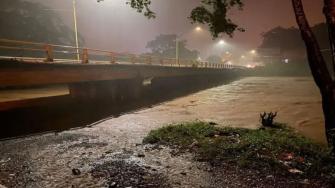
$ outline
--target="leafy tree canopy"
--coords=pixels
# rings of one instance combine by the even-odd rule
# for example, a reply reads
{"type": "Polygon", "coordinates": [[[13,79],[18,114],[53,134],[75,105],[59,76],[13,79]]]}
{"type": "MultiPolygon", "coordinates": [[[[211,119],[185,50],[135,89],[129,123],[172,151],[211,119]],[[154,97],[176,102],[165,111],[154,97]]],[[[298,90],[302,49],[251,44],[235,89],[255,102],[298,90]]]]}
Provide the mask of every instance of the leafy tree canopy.
{"type": "Polygon", "coordinates": [[[244,29],[243,28],[239,28],[231,19],[227,17],[227,14],[230,9],[237,6],[241,10],[243,5],[242,0],[202,0],[200,5],[192,10],[190,18],[191,19],[193,23],[197,23],[206,24],[209,26],[209,29],[213,37],[218,37],[220,33],[227,34],[227,35],[232,36],[235,31],[235,30],[244,31],[244,29]]]}
{"type": "Polygon", "coordinates": [[[213,55],[209,56],[206,60],[210,63],[217,63],[218,64],[222,62],[222,60],[220,56],[216,55],[213,55]]]}
{"type": "MultiPolygon", "coordinates": [[[[305,50],[305,45],[300,35],[300,31],[298,28],[292,27],[290,28],[276,27],[267,32],[262,34],[263,40],[261,45],[260,48],[275,48],[280,49],[283,53],[284,51],[299,50],[305,50]]],[[[327,26],[325,23],[321,23],[312,27],[312,29],[314,33],[317,38],[321,48],[324,49],[328,49],[329,47],[329,42],[327,26]]]]}
{"type": "MultiPolygon", "coordinates": [[[[157,36],[154,40],[148,42],[146,46],[150,51],[150,55],[163,57],[170,58],[174,58],[176,54],[176,43],[177,35],[173,34],[167,35],[160,34],[162,35],[157,36]]],[[[186,44],[188,42],[185,40],[181,40],[183,41],[179,41],[179,48],[180,58],[187,59],[197,59],[199,52],[195,50],[190,50],[186,48],[186,44]]]]}
{"type": "MultiPolygon", "coordinates": [[[[231,38],[236,30],[244,32],[244,29],[239,27],[227,16],[229,10],[235,7],[242,10],[243,4],[243,0],[202,0],[200,4],[192,10],[189,18],[191,19],[192,23],[199,23],[208,25],[211,33],[214,38],[218,37],[221,34],[228,34],[231,38]]],[[[150,8],[151,0],[128,0],[125,2],[131,6],[131,7],[136,9],[138,12],[143,13],[146,17],[151,18],[155,18],[155,14],[150,8]]],[[[99,2],[104,0],[98,0],[99,2]]]]}

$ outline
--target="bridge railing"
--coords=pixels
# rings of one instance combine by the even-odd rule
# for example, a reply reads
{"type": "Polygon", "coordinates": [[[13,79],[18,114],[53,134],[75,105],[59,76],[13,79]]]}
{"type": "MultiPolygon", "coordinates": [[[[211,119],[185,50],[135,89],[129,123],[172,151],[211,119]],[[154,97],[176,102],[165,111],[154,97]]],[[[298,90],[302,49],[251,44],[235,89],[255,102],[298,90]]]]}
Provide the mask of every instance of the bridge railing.
{"type": "Polygon", "coordinates": [[[225,69],[242,68],[244,67],[225,64],[219,64],[185,59],[165,58],[147,55],[139,55],[127,53],[119,53],[106,50],[82,47],[77,48],[77,47],[72,46],[51,44],[26,41],[4,39],[0,39],[0,48],[6,54],[1,54],[0,58],[14,59],[17,60],[33,62],[58,63],[66,63],[99,64],[140,64],[155,65],[166,66],[183,67],[206,68],[225,69]]]}

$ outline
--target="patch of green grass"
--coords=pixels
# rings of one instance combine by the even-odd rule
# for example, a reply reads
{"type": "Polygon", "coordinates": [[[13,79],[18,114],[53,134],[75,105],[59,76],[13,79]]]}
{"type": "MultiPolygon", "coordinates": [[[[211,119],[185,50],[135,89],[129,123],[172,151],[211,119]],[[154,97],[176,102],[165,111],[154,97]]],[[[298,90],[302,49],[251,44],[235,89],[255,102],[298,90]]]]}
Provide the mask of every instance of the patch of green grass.
{"type": "Polygon", "coordinates": [[[220,128],[205,122],[193,122],[187,123],[171,125],[152,131],[144,138],[143,143],[158,144],[173,146],[177,146],[181,152],[186,151],[193,151],[196,155],[196,159],[209,162],[215,164],[222,162],[235,164],[241,167],[256,169],[271,169],[281,173],[288,173],[288,169],[297,169],[303,172],[303,176],[312,176],[316,177],[322,174],[335,179],[335,161],[331,154],[330,149],[325,146],[320,145],[284,126],[279,124],[278,128],[255,129],[257,130],[227,127],[220,128]]]}

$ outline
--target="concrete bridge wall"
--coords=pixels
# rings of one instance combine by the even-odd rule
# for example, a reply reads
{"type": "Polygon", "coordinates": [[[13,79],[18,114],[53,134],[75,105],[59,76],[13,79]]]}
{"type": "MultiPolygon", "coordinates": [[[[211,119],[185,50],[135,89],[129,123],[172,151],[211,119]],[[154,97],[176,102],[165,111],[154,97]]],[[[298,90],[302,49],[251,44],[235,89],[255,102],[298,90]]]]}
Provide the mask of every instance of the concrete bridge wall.
{"type": "Polygon", "coordinates": [[[58,64],[46,63],[31,63],[27,62],[23,63],[12,61],[8,61],[0,60],[0,86],[4,87],[31,86],[57,84],[67,84],[98,81],[117,80],[125,79],[142,78],[174,77],[179,76],[225,74],[228,69],[230,73],[236,69],[201,68],[183,67],[172,67],[156,65],[124,64],[64,64],[56,63],[58,64]]]}

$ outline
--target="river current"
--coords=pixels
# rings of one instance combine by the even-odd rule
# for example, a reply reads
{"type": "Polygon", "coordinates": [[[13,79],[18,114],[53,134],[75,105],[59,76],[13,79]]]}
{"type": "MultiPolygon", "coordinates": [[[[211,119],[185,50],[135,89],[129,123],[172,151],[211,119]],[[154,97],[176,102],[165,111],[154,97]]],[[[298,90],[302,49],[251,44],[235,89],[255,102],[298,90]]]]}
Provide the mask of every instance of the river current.
{"type": "Polygon", "coordinates": [[[221,125],[251,128],[255,128],[259,126],[259,114],[262,112],[278,112],[276,119],[277,122],[285,123],[293,127],[305,135],[319,142],[325,142],[323,120],[320,94],[312,78],[308,77],[248,77],[233,82],[229,84],[202,91],[194,94],[176,99],[157,106],[155,108],[141,111],[137,113],[145,114],[144,118],[150,119],[152,123],[159,122],[169,123],[181,121],[187,121],[197,119],[207,121],[215,121],[221,125]]]}

